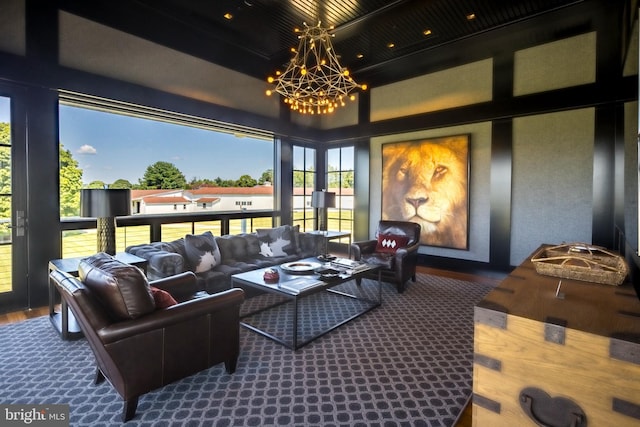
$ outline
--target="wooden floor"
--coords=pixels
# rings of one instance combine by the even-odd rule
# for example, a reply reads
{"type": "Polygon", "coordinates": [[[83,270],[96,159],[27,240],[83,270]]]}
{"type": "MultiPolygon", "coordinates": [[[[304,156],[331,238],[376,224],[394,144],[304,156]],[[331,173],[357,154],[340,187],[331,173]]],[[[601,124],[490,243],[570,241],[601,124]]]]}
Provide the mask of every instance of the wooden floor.
{"type": "MultiPolygon", "coordinates": [[[[493,285],[497,285],[500,279],[471,274],[454,272],[445,270],[434,269],[425,267],[418,267],[418,272],[443,276],[450,278],[488,284],[493,285]]],[[[49,307],[45,307],[21,311],[3,314],[0,314],[0,324],[13,323],[32,318],[48,315],[49,307]]],[[[471,405],[470,403],[464,411],[455,427],[472,427],[472,416],[471,405]]]]}

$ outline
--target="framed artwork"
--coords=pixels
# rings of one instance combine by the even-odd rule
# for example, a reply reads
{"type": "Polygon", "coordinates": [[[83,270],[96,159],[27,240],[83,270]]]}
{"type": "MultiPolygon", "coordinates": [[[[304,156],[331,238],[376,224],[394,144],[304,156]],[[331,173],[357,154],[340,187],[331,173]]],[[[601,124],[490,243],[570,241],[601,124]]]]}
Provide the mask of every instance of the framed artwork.
{"type": "Polygon", "coordinates": [[[469,184],[469,135],[452,136],[383,144],[382,149],[382,219],[418,222],[421,226],[421,244],[425,245],[468,250],[469,184]]]}

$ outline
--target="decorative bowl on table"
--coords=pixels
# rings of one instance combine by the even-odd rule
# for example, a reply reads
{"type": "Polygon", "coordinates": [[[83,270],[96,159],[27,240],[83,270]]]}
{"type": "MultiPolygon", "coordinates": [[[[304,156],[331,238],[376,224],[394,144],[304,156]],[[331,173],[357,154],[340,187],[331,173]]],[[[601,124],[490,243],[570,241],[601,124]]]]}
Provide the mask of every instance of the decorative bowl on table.
{"type": "Polygon", "coordinates": [[[278,282],[280,277],[279,272],[275,269],[271,268],[267,268],[269,269],[266,269],[263,276],[263,280],[268,283],[273,283],[278,282]]]}
{"type": "Polygon", "coordinates": [[[295,274],[313,274],[315,270],[322,266],[319,262],[298,261],[293,262],[285,263],[280,266],[282,269],[288,273],[295,274]]]}

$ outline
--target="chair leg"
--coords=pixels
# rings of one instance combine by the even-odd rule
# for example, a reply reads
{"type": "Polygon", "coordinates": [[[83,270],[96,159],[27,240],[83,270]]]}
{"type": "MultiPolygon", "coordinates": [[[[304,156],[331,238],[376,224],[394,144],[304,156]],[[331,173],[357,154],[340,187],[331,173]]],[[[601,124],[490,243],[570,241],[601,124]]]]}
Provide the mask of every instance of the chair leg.
{"type": "Polygon", "coordinates": [[[138,403],[138,398],[137,396],[126,400],[124,403],[123,414],[123,422],[126,422],[132,419],[135,415],[138,403]]]}
{"type": "Polygon", "coordinates": [[[94,385],[96,385],[100,384],[105,381],[105,377],[101,370],[97,366],[94,380],[94,385]]]}
{"type": "Polygon", "coordinates": [[[236,371],[237,363],[237,357],[232,358],[232,359],[225,361],[225,369],[228,374],[232,374],[236,371]]]}
{"type": "Polygon", "coordinates": [[[399,294],[403,293],[405,289],[405,283],[403,282],[399,282],[397,285],[397,290],[399,294]]]}
{"type": "Polygon", "coordinates": [[[362,279],[360,278],[356,278],[356,282],[357,286],[361,286],[362,279]]]}

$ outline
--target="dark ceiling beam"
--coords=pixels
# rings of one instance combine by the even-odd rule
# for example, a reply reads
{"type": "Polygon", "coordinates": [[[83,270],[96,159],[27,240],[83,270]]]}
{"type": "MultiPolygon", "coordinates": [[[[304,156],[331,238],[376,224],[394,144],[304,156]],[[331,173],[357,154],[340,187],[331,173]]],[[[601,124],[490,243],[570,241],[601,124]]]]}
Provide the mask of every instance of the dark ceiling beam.
{"type": "MultiPolygon", "coordinates": [[[[175,10],[171,9],[171,3],[160,0],[94,0],[90,1],[66,0],[56,0],[61,9],[114,28],[262,80],[290,61],[290,52],[282,47],[276,54],[262,52],[245,38],[222,25],[190,13],[186,7],[175,10]]],[[[492,56],[498,50],[514,50],[574,35],[592,27],[591,19],[594,4],[601,4],[602,0],[577,0],[572,4],[519,22],[465,37],[379,63],[368,65],[349,64],[349,68],[356,79],[373,87],[436,71],[450,66],[492,56]],[[474,43],[467,42],[471,36],[474,43]]],[[[342,38],[379,23],[381,18],[391,19],[406,8],[421,7],[422,0],[394,0],[386,5],[336,28],[334,32],[342,38]]],[[[340,52],[339,40],[335,41],[336,52],[340,52]]]]}
{"type": "Polygon", "coordinates": [[[418,51],[384,62],[365,67],[351,66],[352,73],[359,82],[366,83],[371,87],[383,85],[434,72],[499,55],[505,52],[511,52],[573,36],[594,30],[594,2],[583,2],[563,8],[496,29],[491,30],[418,51]]]}

